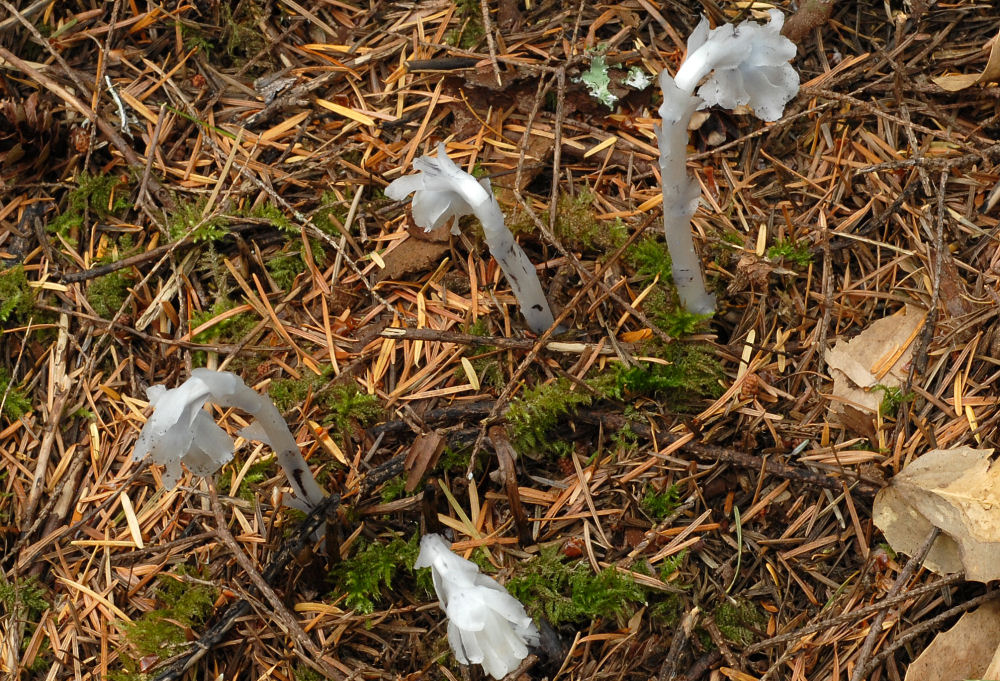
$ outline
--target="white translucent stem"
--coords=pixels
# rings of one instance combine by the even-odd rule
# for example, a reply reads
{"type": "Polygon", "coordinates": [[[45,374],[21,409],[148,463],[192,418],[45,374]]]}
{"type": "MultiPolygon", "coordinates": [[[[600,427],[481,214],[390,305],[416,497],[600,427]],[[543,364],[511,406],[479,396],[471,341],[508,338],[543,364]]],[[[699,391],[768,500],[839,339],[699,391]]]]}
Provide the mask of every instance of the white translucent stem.
{"type": "Polygon", "coordinates": [[[261,397],[260,409],[253,414],[258,421],[276,455],[279,464],[282,468],[296,496],[307,504],[310,510],[321,502],[327,496],[316,481],[295,440],[293,435],[276,407],[269,399],[261,397]]]}
{"type": "Polygon", "coordinates": [[[691,227],[691,220],[696,210],[700,196],[700,186],[687,175],[686,160],[689,121],[702,100],[677,87],[672,78],[664,70],[659,78],[665,100],[659,111],[662,117],[661,127],[657,130],[660,152],[659,164],[661,173],[665,238],[671,258],[673,279],[682,304],[688,311],[698,314],[712,314],[715,310],[715,299],[705,288],[700,260],[695,249],[691,227]]]}
{"type": "Polygon", "coordinates": [[[482,223],[485,237],[489,250],[505,275],[529,327],[536,333],[542,333],[552,325],[554,320],[537,275],[535,268],[521,247],[516,243],[510,230],[505,226],[502,212],[494,197],[490,195],[488,200],[473,207],[476,216],[482,223]]]}
{"type": "Polygon", "coordinates": [[[248,386],[237,376],[228,372],[214,372],[203,369],[197,369],[192,373],[206,382],[212,390],[211,400],[220,406],[240,408],[257,419],[241,434],[265,442],[273,449],[300,506],[305,506],[304,510],[310,510],[321,502],[326,495],[316,481],[287,424],[276,407],[268,397],[259,394],[248,386]]]}

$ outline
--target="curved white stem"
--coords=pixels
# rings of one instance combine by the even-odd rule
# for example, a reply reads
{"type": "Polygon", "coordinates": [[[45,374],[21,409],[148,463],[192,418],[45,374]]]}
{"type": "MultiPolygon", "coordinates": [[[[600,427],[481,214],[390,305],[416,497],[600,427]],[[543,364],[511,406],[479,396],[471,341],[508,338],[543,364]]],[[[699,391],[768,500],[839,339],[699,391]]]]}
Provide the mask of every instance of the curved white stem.
{"type": "Polygon", "coordinates": [[[688,124],[701,99],[681,90],[665,70],[660,75],[660,84],[664,94],[664,100],[659,112],[662,117],[662,124],[657,130],[660,152],[659,165],[661,173],[664,229],[667,246],[671,257],[673,280],[682,304],[689,311],[698,314],[712,314],[715,310],[715,297],[706,290],[703,279],[701,263],[695,248],[690,224],[700,197],[700,187],[686,172],[686,151],[688,139],[688,124]]]}

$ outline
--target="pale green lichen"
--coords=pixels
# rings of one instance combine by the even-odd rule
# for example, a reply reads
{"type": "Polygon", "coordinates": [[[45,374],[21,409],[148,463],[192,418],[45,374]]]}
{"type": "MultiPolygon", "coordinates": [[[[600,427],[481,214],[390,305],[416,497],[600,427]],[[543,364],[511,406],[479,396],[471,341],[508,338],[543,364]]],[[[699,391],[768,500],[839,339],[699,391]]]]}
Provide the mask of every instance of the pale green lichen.
{"type": "Polygon", "coordinates": [[[612,109],[619,98],[608,89],[611,83],[608,71],[609,67],[604,56],[595,54],[591,59],[591,65],[589,70],[583,73],[577,81],[586,85],[591,95],[612,109]]]}

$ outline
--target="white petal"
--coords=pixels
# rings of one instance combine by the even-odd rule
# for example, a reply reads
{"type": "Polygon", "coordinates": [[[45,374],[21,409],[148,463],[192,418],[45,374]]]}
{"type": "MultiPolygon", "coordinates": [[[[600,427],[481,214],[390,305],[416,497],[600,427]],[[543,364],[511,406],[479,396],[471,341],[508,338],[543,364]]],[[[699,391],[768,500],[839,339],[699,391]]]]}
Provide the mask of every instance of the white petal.
{"type": "Polygon", "coordinates": [[[209,414],[203,410],[195,417],[194,428],[194,436],[191,449],[187,453],[182,460],[189,470],[196,475],[203,476],[211,476],[233,457],[234,440],[221,428],[214,422],[209,414]]]}
{"type": "Polygon", "coordinates": [[[484,589],[473,588],[461,589],[456,590],[451,593],[446,611],[449,621],[453,622],[464,631],[481,631],[486,627],[488,607],[481,596],[484,589]]]}
{"type": "Polygon", "coordinates": [[[485,657],[479,639],[479,631],[473,631],[463,630],[459,625],[460,640],[466,656],[470,663],[482,663],[485,657]]]}
{"type": "Polygon", "coordinates": [[[415,192],[411,207],[411,212],[416,225],[428,231],[435,229],[445,222],[454,212],[453,204],[461,199],[453,192],[449,191],[425,190],[415,192]]]}
{"type": "Polygon", "coordinates": [[[707,39],[710,31],[709,27],[709,23],[706,17],[702,15],[701,19],[687,40],[687,53],[693,52],[703,45],[707,39]]]}
{"type": "Polygon", "coordinates": [[[457,661],[462,664],[471,664],[466,654],[462,641],[461,631],[453,622],[448,622],[448,637],[452,650],[455,655],[457,661]]]}
{"type": "Polygon", "coordinates": [[[741,69],[727,69],[725,70],[716,70],[713,74],[698,91],[698,96],[704,100],[703,107],[718,105],[730,111],[740,105],[745,104],[751,99],[745,88],[741,69]]]}
{"type": "Polygon", "coordinates": [[[387,197],[394,200],[403,200],[410,194],[423,189],[423,175],[420,173],[401,177],[396,179],[387,186],[384,192],[387,197]]]}

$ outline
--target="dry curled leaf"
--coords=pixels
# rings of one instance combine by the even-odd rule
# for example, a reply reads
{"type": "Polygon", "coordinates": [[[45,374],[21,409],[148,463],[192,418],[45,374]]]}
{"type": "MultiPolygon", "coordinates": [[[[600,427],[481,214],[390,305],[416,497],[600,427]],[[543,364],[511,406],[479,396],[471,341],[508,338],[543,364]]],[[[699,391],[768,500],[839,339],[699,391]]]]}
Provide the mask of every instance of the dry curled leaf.
{"type": "Polygon", "coordinates": [[[826,352],[825,358],[834,382],[832,407],[835,412],[842,412],[845,404],[874,413],[878,410],[884,395],[877,387],[895,388],[901,385],[908,371],[913,352],[914,342],[925,316],[924,311],[914,306],[909,306],[895,314],[876,321],[850,341],[839,340],[832,349],[826,352]]]}
{"type": "Polygon", "coordinates": [[[406,473],[405,491],[410,494],[416,488],[424,474],[435,466],[446,445],[446,441],[438,432],[431,432],[418,435],[413,442],[407,455],[404,466],[406,473]]]}
{"type": "Polygon", "coordinates": [[[948,91],[959,91],[976,84],[1000,81],[1000,33],[998,36],[993,38],[988,61],[986,66],[980,74],[957,74],[940,76],[932,78],[933,82],[948,91]]]}
{"type": "Polygon", "coordinates": [[[908,667],[904,681],[958,681],[966,679],[997,679],[997,655],[1000,644],[1000,603],[992,601],[964,614],[952,628],[938,634],[917,658],[908,667]]]}
{"type": "Polygon", "coordinates": [[[924,561],[924,566],[940,574],[964,572],[968,580],[984,582],[1000,578],[1000,467],[989,459],[993,449],[956,448],[930,451],[905,467],[876,497],[873,510],[873,519],[894,551],[912,555],[919,549],[932,529],[939,528],[941,532],[924,561]]]}

